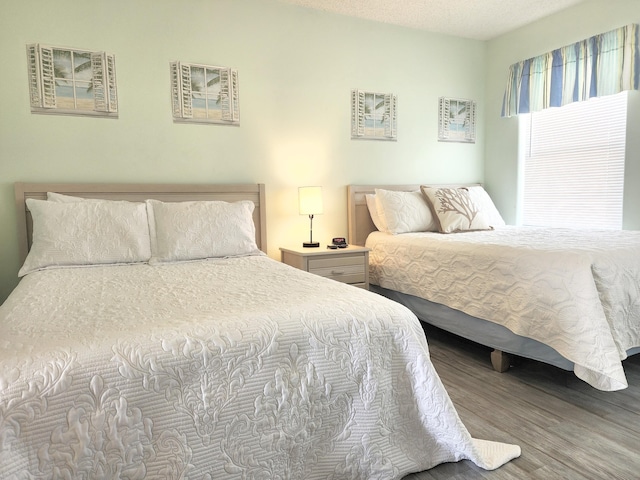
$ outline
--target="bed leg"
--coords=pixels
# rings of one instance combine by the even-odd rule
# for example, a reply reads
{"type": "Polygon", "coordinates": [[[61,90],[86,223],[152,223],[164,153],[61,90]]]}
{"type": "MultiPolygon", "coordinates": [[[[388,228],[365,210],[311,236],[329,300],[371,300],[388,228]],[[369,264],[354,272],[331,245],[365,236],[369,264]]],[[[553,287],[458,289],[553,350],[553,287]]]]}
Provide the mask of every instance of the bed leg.
{"type": "Polygon", "coordinates": [[[507,371],[510,367],[510,358],[508,354],[499,350],[493,350],[491,353],[491,362],[493,367],[495,371],[502,373],[507,371]]]}

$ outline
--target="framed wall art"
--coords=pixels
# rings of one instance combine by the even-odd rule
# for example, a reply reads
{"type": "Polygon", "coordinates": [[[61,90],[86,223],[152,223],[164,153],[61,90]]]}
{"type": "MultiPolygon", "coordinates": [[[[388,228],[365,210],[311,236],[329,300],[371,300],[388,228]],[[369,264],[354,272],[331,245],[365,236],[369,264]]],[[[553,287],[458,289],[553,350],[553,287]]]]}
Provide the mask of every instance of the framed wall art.
{"type": "Polygon", "coordinates": [[[109,117],[118,117],[118,102],[116,80],[115,55],[104,52],[62,47],[57,47],[40,44],[28,44],[27,48],[28,74],[31,113],[83,115],[109,117]]]}
{"type": "Polygon", "coordinates": [[[476,102],[469,100],[444,97],[439,97],[439,113],[438,140],[449,142],[475,143],[476,135],[476,102]]]}
{"type": "Polygon", "coordinates": [[[220,124],[239,125],[240,120],[239,107],[239,95],[238,72],[233,68],[187,63],[176,61],[170,63],[171,75],[171,87],[173,118],[175,122],[220,124]]]}
{"type": "Polygon", "coordinates": [[[397,96],[390,93],[380,93],[368,92],[361,90],[352,90],[351,99],[351,109],[352,113],[351,126],[351,139],[397,140],[397,96]]]}

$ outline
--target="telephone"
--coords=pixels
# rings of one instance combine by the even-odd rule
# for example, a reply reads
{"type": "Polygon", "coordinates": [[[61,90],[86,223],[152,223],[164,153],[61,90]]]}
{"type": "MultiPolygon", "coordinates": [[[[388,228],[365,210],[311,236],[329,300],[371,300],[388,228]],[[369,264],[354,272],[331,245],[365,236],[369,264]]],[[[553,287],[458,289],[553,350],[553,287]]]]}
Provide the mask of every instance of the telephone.
{"type": "Polygon", "coordinates": [[[329,245],[327,245],[327,248],[331,249],[346,248],[348,245],[345,238],[343,237],[336,237],[332,239],[332,243],[329,245]]]}

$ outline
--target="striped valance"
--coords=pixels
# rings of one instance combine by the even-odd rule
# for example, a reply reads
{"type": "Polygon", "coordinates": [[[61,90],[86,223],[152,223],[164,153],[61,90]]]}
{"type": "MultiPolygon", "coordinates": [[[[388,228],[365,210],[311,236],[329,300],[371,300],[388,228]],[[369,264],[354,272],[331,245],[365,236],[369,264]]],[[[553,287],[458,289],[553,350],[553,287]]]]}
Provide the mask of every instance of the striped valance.
{"type": "Polygon", "coordinates": [[[638,90],[640,83],[640,65],[639,30],[638,24],[631,24],[581,41],[511,65],[503,102],[502,117],[508,117],[522,113],[528,113],[600,96],[615,94],[625,90],[638,90]]]}

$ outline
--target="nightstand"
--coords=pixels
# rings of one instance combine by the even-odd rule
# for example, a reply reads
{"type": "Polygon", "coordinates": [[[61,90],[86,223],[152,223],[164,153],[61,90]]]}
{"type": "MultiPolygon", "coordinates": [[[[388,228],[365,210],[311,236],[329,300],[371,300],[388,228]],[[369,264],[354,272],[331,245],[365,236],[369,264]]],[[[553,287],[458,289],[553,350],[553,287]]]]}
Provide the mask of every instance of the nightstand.
{"type": "Polygon", "coordinates": [[[334,249],[328,249],[325,244],[317,248],[294,247],[290,248],[280,248],[282,262],[289,265],[308,272],[365,289],[369,289],[369,248],[351,245],[346,248],[334,249]]]}

